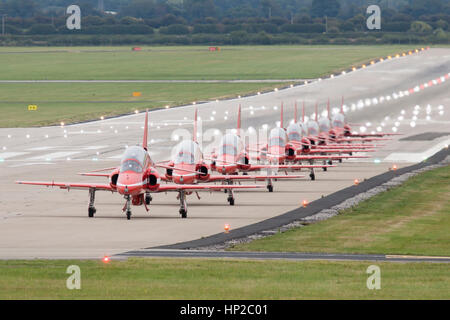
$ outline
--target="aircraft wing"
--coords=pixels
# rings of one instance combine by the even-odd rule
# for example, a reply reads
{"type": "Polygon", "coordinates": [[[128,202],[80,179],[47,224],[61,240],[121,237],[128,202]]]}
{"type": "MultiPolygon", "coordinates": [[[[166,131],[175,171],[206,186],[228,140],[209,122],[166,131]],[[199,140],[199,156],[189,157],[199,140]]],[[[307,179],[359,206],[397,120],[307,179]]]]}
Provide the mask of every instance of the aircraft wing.
{"type": "Polygon", "coordinates": [[[306,160],[304,161],[311,160],[324,160],[329,159],[336,160],[340,159],[357,158],[371,158],[368,156],[360,156],[340,155],[335,155],[329,154],[331,155],[327,155],[307,156],[297,156],[296,155],[295,160],[306,160]]]}
{"type": "Polygon", "coordinates": [[[270,165],[259,164],[255,165],[251,165],[250,169],[247,171],[256,171],[266,169],[305,169],[331,167],[335,167],[335,165],[293,165],[295,164],[289,165],[270,165]]]}
{"type": "Polygon", "coordinates": [[[309,154],[320,153],[341,153],[360,152],[375,152],[375,150],[373,149],[362,149],[354,148],[356,149],[344,148],[340,149],[334,148],[328,149],[322,148],[320,149],[313,149],[308,152],[309,154]]]}
{"type": "Polygon", "coordinates": [[[306,177],[303,175],[214,175],[209,178],[208,182],[222,181],[231,180],[256,180],[275,179],[290,179],[301,178],[306,177]]]}
{"type": "Polygon", "coordinates": [[[109,184],[87,183],[76,183],[58,182],[54,182],[28,181],[17,181],[16,183],[20,184],[31,185],[35,185],[51,187],[58,187],[62,189],[68,189],[66,190],[74,189],[78,189],[82,190],[87,189],[93,189],[98,190],[109,191],[114,192],[115,190],[109,184]]]}
{"type": "Polygon", "coordinates": [[[175,191],[185,190],[198,191],[212,191],[228,189],[248,189],[261,188],[265,188],[265,186],[259,185],[199,185],[195,184],[191,185],[175,184],[168,184],[166,185],[160,185],[158,192],[175,191]]]}

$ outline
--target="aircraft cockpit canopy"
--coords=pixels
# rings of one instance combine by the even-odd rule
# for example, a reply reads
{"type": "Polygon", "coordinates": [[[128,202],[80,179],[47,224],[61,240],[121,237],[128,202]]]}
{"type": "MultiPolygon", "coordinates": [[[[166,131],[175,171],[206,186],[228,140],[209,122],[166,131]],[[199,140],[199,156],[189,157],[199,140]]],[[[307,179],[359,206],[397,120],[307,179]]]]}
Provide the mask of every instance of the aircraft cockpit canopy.
{"type": "Polygon", "coordinates": [[[303,133],[302,127],[297,123],[291,123],[286,129],[289,141],[301,141],[303,133]]]}
{"type": "Polygon", "coordinates": [[[269,136],[269,146],[276,146],[285,147],[286,143],[287,137],[285,130],[281,128],[278,127],[271,130],[269,136]]]}
{"type": "Polygon", "coordinates": [[[330,128],[330,120],[327,118],[321,118],[318,120],[318,124],[319,126],[320,132],[329,132],[330,128]]]}
{"type": "Polygon", "coordinates": [[[177,164],[194,164],[196,161],[196,156],[195,156],[198,145],[194,142],[190,140],[187,140],[182,142],[178,145],[175,157],[174,163],[177,164]]]}
{"type": "Polygon", "coordinates": [[[342,113],[338,113],[338,114],[333,115],[332,120],[332,126],[334,127],[343,128],[345,124],[345,117],[342,113]]]}
{"type": "Polygon", "coordinates": [[[307,125],[308,134],[312,136],[317,136],[319,133],[319,127],[317,123],[318,122],[313,121],[309,121],[308,120],[307,125]]]}
{"type": "Polygon", "coordinates": [[[239,139],[236,135],[232,134],[226,134],[222,139],[220,147],[218,151],[218,155],[225,155],[223,154],[236,156],[238,152],[237,147],[239,144],[239,139]]]}
{"type": "Polygon", "coordinates": [[[142,147],[138,146],[132,146],[127,148],[122,158],[120,172],[132,171],[134,172],[141,173],[144,167],[147,155],[147,152],[142,147]]]}

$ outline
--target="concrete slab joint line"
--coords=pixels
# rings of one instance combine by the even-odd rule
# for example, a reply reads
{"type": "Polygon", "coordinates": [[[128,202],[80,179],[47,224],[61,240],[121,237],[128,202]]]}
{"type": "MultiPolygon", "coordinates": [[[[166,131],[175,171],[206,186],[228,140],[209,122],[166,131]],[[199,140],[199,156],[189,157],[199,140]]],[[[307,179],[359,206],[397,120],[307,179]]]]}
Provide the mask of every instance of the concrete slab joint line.
{"type": "Polygon", "coordinates": [[[352,186],[310,203],[308,207],[296,209],[276,217],[271,218],[258,223],[233,230],[227,234],[222,233],[196,240],[148,249],[180,249],[214,251],[220,250],[224,250],[229,247],[237,244],[246,243],[269,236],[278,232],[284,232],[290,229],[303,226],[310,223],[325,220],[337,215],[341,211],[354,206],[359,203],[391,188],[400,185],[410,178],[420,173],[450,164],[450,149],[447,148],[442,150],[423,162],[399,169],[395,171],[389,171],[380,175],[371,178],[363,182],[357,186],[352,186]]]}

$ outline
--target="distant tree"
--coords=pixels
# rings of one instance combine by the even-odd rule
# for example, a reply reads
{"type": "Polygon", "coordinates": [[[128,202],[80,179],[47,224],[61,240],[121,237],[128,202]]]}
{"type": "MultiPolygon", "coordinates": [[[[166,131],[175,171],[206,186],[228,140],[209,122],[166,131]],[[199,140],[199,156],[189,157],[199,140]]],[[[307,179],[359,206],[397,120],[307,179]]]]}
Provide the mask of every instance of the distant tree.
{"type": "Polygon", "coordinates": [[[162,26],[166,26],[174,24],[186,24],[186,20],[182,17],[176,16],[173,14],[166,14],[160,21],[160,25],[162,26]]]}
{"type": "Polygon", "coordinates": [[[340,30],[345,32],[354,31],[355,26],[349,21],[344,21],[340,26],[340,30]]]}
{"type": "Polygon", "coordinates": [[[311,11],[311,16],[316,17],[322,17],[326,16],[331,17],[335,17],[337,16],[339,12],[340,6],[339,2],[336,0],[313,0],[312,3],[310,13],[311,11]]]}
{"type": "Polygon", "coordinates": [[[32,0],[8,0],[3,3],[2,8],[2,12],[6,14],[11,17],[20,17],[25,18],[34,16],[38,11],[38,9],[34,1],[32,0]]]}
{"type": "Polygon", "coordinates": [[[437,21],[436,24],[437,27],[443,30],[447,30],[448,28],[448,23],[445,21],[441,19],[437,21]]]}
{"type": "Polygon", "coordinates": [[[187,26],[178,24],[174,24],[167,27],[161,27],[160,29],[160,33],[165,34],[181,35],[185,34],[189,34],[189,29],[187,26]]]}
{"type": "Polygon", "coordinates": [[[28,34],[34,35],[45,34],[53,34],[57,33],[57,31],[55,27],[53,25],[49,24],[36,24],[32,25],[28,32],[28,34]]]}
{"type": "Polygon", "coordinates": [[[432,31],[432,27],[428,24],[426,22],[420,21],[414,21],[411,25],[410,31],[411,30],[412,32],[421,33],[429,33],[432,31]]]}
{"type": "Polygon", "coordinates": [[[198,19],[203,19],[207,17],[212,17],[216,16],[216,8],[213,0],[184,0],[183,5],[187,15],[191,20],[198,19]]]}

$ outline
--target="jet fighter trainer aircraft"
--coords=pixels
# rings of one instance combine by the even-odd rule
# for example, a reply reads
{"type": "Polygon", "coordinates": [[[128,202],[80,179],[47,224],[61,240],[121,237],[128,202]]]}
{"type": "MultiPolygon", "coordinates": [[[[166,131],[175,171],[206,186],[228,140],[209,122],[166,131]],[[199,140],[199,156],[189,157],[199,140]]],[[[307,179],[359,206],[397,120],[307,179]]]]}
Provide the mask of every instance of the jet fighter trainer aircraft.
{"type": "MultiPolygon", "coordinates": [[[[332,165],[307,165],[285,164],[275,161],[275,163],[265,164],[255,164],[251,163],[249,153],[249,148],[245,147],[241,134],[241,106],[239,106],[238,113],[237,128],[236,133],[228,133],[224,135],[217,151],[213,153],[210,160],[212,161],[211,168],[216,171],[225,175],[233,175],[239,172],[243,172],[245,178],[248,172],[254,171],[267,170],[269,172],[273,170],[296,171],[303,169],[307,169],[328,167],[332,167],[332,165]]],[[[272,180],[280,180],[300,178],[304,176],[292,175],[268,175],[253,176],[247,176],[259,179],[265,179],[267,182],[267,188],[269,192],[273,192],[273,185],[272,180]]]]}
{"type": "MultiPolygon", "coordinates": [[[[124,197],[126,201],[123,210],[126,214],[128,221],[131,217],[131,205],[139,206],[143,204],[148,212],[147,204],[150,204],[151,198],[150,193],[167,192],[179,192],[180,208],[179,212],[182,218],[187,218],[187,205],[185,196],[186,192],[205,191],[203,190],[214,191],[232,188],[237,189],[260,188],[265,186],[253,185],[225,186],[217,185],[177,184],[169,184],[161,185],[161,180],[168,180],[163,176],[161,176],[155,168],[159,166],[154,163],[150,157],[147,144],[148,138],[148,109],[145,116],[144,136],[142,146],[132,146],[127,148],[123,156],[119,167],[109,168],[98,170],[94,172],[83,174],[90,176],[103,176],[109,178],[109,183],[73,183],[63,182],[17,181],[18,184],[35,185],[57,187],[68,190],[73,189],[89,190],[89,199],[88,216],[93,217],[96,212],[94,204],[96,191],[106,191],[117,192],[124,197]],[[112,170],[110,173],[100,173],[98,172],[112,170]]],[[[190,169],[173,167],[180,172],[191,172],[190,169]]]]}
{"type": "MultiPolygon", "coordinates": [[[[214,182],[221,182],[229,186],[233,185],[234,181],[250,180],[261,181],[279,178],[277,175],[237,175],[237,170],[230,172],[221,172],[225,174],[211,174],[212,169],[216,167],[210,165],[206,162],[197,140],[197,110],[196,108],[194,119],[194,131],[192,139],[184,140],[178,144],[174,159],[170,160],[166,165],[160,165],[166,169],[166,178],[178,184],[192,184],[214,182]]],[[[227,186],[225,192],[229,193],[227,199],[230,205],[234,205],[235,199],[234,200],[233,188],[227,186]]],[[[282,176],[282,179],[286,177],[292,179],[305,177],[302,175],[282,176]]]]}

